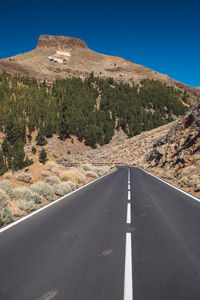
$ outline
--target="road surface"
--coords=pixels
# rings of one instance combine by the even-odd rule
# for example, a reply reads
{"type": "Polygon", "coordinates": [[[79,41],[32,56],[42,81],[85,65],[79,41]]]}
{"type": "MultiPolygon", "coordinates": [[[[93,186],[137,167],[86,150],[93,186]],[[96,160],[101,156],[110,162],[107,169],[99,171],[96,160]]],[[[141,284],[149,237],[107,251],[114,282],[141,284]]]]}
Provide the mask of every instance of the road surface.
{"type": "Polygon", "coordinates": [[[121,167],[116,171],[91,184],[6,230],[0,232],[0,300],[133,300],[200,300],[200,202],[195,200],[137,168],[131,168],[121,167]]]}

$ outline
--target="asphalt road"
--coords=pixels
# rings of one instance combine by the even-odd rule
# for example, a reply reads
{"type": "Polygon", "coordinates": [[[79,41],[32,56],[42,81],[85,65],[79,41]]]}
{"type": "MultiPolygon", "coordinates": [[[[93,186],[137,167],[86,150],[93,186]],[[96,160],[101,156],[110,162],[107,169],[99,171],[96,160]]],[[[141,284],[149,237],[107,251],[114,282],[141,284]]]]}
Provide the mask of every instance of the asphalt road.
{"type": "Polygon", "coordinates": [[[0,233],[0,300],[112,300],[177,300],[200,300],[200,203],[151,176],[136,168],[127,169],[123,167],[91,184],[18,224],[0,233]],[[130,184],[127,180],[130,173],[130,184]]]}

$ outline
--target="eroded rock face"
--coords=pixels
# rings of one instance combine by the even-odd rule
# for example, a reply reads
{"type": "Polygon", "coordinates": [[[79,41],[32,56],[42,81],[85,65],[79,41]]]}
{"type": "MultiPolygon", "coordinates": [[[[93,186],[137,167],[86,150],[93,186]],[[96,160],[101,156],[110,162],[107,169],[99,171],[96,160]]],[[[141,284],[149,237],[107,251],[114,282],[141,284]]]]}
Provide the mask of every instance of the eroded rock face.
{"type": "Polygon", "coordinates": [[[155,142],[152,150],[148,153],[147,157],[147,161],[153,166],[159,166],[162,168],[166,166],[183,168],[183,167],[200,160],[200,104],[197,104],[196,106],[176,123],[167,134],[155,142]]]}
{"type": "Polygon", "coordinates": [[[62,36],[41,35],[38,40],[37,47],[37,48],[44,49],[48,49],[65,50],[73,48],[82,48],[86,49],[88,48],[85,42],[80,39],[62,36]]]}

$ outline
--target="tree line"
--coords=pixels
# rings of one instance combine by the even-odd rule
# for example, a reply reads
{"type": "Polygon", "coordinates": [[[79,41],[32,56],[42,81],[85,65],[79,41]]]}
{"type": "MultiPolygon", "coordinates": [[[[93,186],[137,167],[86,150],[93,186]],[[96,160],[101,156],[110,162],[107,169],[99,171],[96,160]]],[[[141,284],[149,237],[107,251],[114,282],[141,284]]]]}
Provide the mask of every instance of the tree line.
{"type": "Polygon", "coordinates": [[[94,76],[92,72],[90,77],[83,80],[79,78],[65,79],[59,79],[54,82],[52,86],[48,86],[45,81],[39,84],[35,78],[30,78],[15,74],[15,75],[8,74],[4,72],[0,76],[0,130],[5,134],[5,138],[1,146],[0,155],[0,163],[3,162],[1,173],[8,169],[19,169],[31,163],[25,156],[23,148],[28,138],[30,142],[32,138],[32,132],[37,129],[38,132],[36,140],[38,145],[45,145],[47,141],[53,134],[57,134],[60,139],[64,140],[72,135],[77,136],[80,141],[84,141],[85,144],[95,148],[97,144],[102,145],[109,143],[112,138],[115,129],[119,130],[120,128],[130,137],[140,133],[142,131],[149,130],[167,123],[173,121],[174,117],[184,114],[187,109],[182,103],[187,101],[187,96],[180,91],[161,82],[147,79],[141,81],[139,85],[130,85],[126,83],[116,83],[111,77],[105,80],[94,76]]]}

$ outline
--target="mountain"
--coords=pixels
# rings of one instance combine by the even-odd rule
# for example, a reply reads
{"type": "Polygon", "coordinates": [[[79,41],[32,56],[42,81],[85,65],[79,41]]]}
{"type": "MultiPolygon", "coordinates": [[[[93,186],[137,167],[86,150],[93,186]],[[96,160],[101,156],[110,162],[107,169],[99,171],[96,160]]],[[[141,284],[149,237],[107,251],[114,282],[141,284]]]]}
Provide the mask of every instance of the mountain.
{"type": "Polygon", "coordinates": [[[90,73],[94,71],[94,75],[103,78],[107,78],[112,77],[116,82],[140,83],[141,80],[147,78],[157,80],[167,84],[181,89],[187,92],[191,97],[192,102],[196,103],[195,98],[200,96],[200,91],[196,89],[174,80],[165,75],[152,70],[128,60],[119,57],[109,56],[95,52],[89,49],[85,42],[79,39],[61,36],[41,35],[38,40],[36,49],[29,52],[0,60],[0,72],[5,71],[9,73],[19,73],[26,76],[36,77],[40,81],[44,80],[48,83],[52,83],[55,79],[62,78],[68,78],[77,77],[84,78],[89,77],[90,73]]]}

